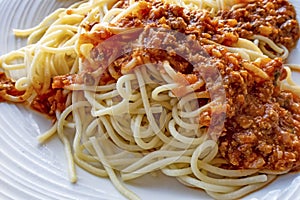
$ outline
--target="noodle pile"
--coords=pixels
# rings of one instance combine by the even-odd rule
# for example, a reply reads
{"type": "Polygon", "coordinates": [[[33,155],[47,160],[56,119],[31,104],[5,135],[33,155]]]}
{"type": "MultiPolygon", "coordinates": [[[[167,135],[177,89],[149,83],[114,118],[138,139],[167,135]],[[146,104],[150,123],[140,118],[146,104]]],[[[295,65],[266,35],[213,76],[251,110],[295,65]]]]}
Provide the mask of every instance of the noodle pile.
{"type": "MultiPolygon", "coordinates": [[[[143,50],[135,50],[117,55],[111,52],[105,54],[105,48],[125,48],[133,42],[137,46],[144,44],[139,35],[135,39],[125,37],[134,34],[130,28],[112,26],[124,17],[143,9],[144,3],[132,1],[89,0],[77,3],[66,9],[59,9],[47,17],[37,26],[31,29],[14,31],[17,36],[27,36],[29,45],[0,57],[0,65],[6,75],[16,81],[15,88],[24,92],[20,97],[7,93],[2,97],[8,101],[17,102],[29,101],[34,103],[36,109],[52,114],[56,120],[51,129],[38,137],[39,142],[44,142],[56,133],[64,145],[68,160],[70,182],[77,182],[75,163],[90,173],[103,177],[109,177],[116,188],[128,199],[139,199],[138,196],[124,186],[123,181],[128,181],[159,170],[166,175],[176,178],[185,185],[205,190],[214,199],[237,199],[266,185],[277,177],[271,173],[262,173],[257,169],[226,169],[221,167],[228,162],[218,152],[218,137],[221,131],[220,127],[212,127],[201,118],[206,111],[218,116],[226,112],[224,88],[220,88],[222,84],[220,74],[216,73],[214,81],[204,74],[212,71],[208,68],[198,76],[187,77],[174,68],[170,60],[166,59],[153,61],[148,57],[138,60],[134,53],[142,54],[143,50]],[[117,46],[118,42],[112,44],[114,37],[126,32],[122,46],[117,46]],[[46,101],[43,96],[54,98],[50,110],[40,106],[46,101]],[[96,38],[102,33],[92,34],[100,30],[109,30],[114,35],[106,36],[107,32],[103,32],[103,38],[96,38]],[[116,61],[123,67],[121,72],[111,65],[116,61]],[[89,28],[92,23],[96,24],[89,28]]],[[[207,43],[225,48],[230,52],[239,54],[241,58],[250,62],[279,55],[285,60],[288,56],[288,49],[282,45],[276,44],[265,36],[254,35],[253,41],[241,38],[232,46],[221,45],[211,41],[207,43]]],[[[169,1],[164,3],[175,4],[191,10],[204,9],[213,16],[217,15],[218,11],[243,6],[232,0],[219,0],[211,1],[201,0],[169,1]]],[[[289,76],[281,88],[293,90],[296,94],[300,94],[298,86],[292,81],[290,68],[286,67],[289,76]]],[[[267,79],[268,75],[261,69],[252,65],[247,65],[246,69],[267,79]]],[[[210,66],[215,67],[207,54],[199,54],[203,62],[211,61],[210,66]]],[[[224,125],[225,118],[221,118],[220,126],[224,125]]],[[[182,40],[189,39],[185,35],[182,40]]]]}

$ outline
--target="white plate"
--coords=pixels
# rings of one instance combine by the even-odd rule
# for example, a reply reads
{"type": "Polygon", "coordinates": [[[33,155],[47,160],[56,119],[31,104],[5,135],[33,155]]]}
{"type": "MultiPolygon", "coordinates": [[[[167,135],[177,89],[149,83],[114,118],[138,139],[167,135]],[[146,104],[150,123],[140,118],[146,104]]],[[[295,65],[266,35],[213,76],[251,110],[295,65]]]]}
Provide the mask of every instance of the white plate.
{"type": "MultiPolygon", "coordinates": [[[[100,199],[119,200],[124,199],[115,189],[109,180],[96,177],[78,168],[77,169],[79,179],[76,184],[71,184],[67,177],[67,165],[62,144],[57,138],[53,138],[50,142],[44,145],[39,145],[36,139],[37,136],[50,127],[50,122],[42,116],[26,109],[20,105],[15,105],[4,103],[0,103],[0,199],[4,200],[8,199],[21,200],[50,199],[72,199],[87,200],[100,199]]],[[[66,7],[76,0],[0,0],[0,55],[24,45],[25,41],[19,38],[15,38],[12,32],[12,28],[29,28],[41,21],[49,13],[59,7],[66,7]]],[[[139,195],[143,200],[164,199],[186,200],[199,199],[211,199],[205,192],[185,187],[174,179],[159,174],[157,177],[147,176],[128,183],[127,186],[139,195]]],[[[244,198],[246,200],[265,199],[270,200],[281,199],[289,199],[293,200],[300,199],[300,174],[289,174],[279,177],[276,181],[264,188],[244,198]]],[[[290,58],[290,62],[296,63],[300,64],[300,45],[293,51],[290,58]]],[[[297,0],[291,0],[294,4],[300,14],[300,6],[297,0]]],[[[294,75],[299,81],[300,76],[294,75]]]]}

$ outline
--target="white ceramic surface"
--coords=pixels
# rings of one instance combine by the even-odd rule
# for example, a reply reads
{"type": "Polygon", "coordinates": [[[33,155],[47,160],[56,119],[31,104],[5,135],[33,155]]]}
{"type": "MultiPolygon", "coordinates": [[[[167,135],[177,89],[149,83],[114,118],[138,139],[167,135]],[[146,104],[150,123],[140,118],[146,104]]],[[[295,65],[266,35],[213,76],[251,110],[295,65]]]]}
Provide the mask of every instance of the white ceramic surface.
{"type": "MultiPolygon", "coordinates": [[[[67,199],[88,200],[104,199],[111,200],[120,200],[125,199],[115,189],[112,185],[109,180],[96,177],[78,168],[77,169],[79,179],[76,184],[71,184],[68,180],[67,167],[63,147],[58,138],[54,138],[48,143],[44,145],[39,145],[36,139],[37,136],[50,127],[50,122],[42,116],[26,109],[20,105],[15,105],[4,103],[0,103],[0,200],[34,200],[47,199],[51,200],[58,199],[69,200],[67,199]]],[[[0,54],[16,49],[25,44],[25,40],[13,37],[12,28],[29,28],[41,21],[49,13],[59,7],[66,7],[76,0],[0,0],[0,54]]],[[[155,177],[151,176],[147,176],[128,183],[127,186],[135,192],[144,200],[168,199],[179,200],[207,200],[211,199],[203,191],[191,189],[182,185],[172,178],[166,177],[162,174],[155,177]]],[[[244,200],[259,200],[263,199],[270,200],[300,200],[300,174],[289,174],[280,177],[274,182],[268,186],[244,198],[244,200]]],[[[300,45],[297,49],[293,51],[290,58],[290,62],[300,64],[300,45]]],[[[290,0],[294,3],[300,15],[300,3],[296,0],[290,0]]],[[[300,75],[295,75],[296,81],[300,82],[300,75]]]]}

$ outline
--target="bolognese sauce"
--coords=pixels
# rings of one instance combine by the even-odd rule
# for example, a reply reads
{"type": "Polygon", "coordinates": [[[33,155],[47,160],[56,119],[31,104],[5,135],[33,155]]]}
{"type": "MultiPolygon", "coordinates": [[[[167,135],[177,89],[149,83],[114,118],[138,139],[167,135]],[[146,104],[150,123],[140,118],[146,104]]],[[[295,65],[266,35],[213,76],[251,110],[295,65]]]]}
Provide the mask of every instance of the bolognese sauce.
{"type": "MultiPolygon", "coordinates": [[[[268,37],[275,42],[283,45],[290,49],[294,46],[299,38],[299,29],[294,8],[285,0],[276,1],[272,0],[260,0],[239,7],[230,11],[223,11],[215,18],[205,11],[186,11],[183,7],[162,3],[161,1],[151,2],[144,1],[139,12],[122,18],[112,26],[134,28],[147,27],[160,27],[181,32],[194,38],[201,44],[214,61],[223,79],[223,86],[226,92],[226,114],[225,125],[219,140],[219,153],[229,162],[224,168],[241,169],[262,169],[281,171],[287,171],[299,167],[300,163],[300,98],[291,91],[282,91],[278,82],[286,78],[286,72],[281,58],[272,59],[268,58],[253,62],[243,60],[239,54],[230,52],[224,47],[216,44],[230,46],[236,43],[239,38],[251,39],[254,34],[260,34],[268,37]],[[247,69],[247,65],[253,65],[267,74],[269,78],[264,78],[247,69]]],[[[172,67],[180,74],[189,77],[199,76],[199,69],[195,68],[178,56],[165,51],[155,50],[147,50],[142,53],[157,62],[168,59],[172,67]]],[[[98,32],[88,33],[80,35],[81,42],[92,41],[94,46],[113,35],[108,29],[99,29],[98,32]]],[[[139,52],[133,55],[126,55],[114,62],[117,76],[113,76],[107,70],[106,75],[108,81],[116,80],[122,73],[122,68],[128,61],[130,56],[138,56],[139,52]]],[[[70,84],[69,75],[54,78],[54,87],[62,88],[66,85],[70,84]]],[[[200,123],[208,125],[212,123],[209,110],[200,117],[200,123]]],[[[185,45],[173,39],[174,46],[183,46],[185,45]]],[[[95,24],[86,24],[85,28],[89,31],[95,24]]]]}
{"type": "Polygon", "coordinates": [[[6,101],[6,100],[5,96],[8,95],[16,96],[17,97],[19,96],[21,99],[20,95],[21,96],[25,93],[22,91],[20,91],[15,88],[15,80],[14,82],[11,78],[7,77],[5,73],[4,72],[0,72],[0,102],[2,101],[6,101]]]}
{"type": "Polygon", "coordinates": [[[286,0],[260,0],[245,4],[244,6],[238,7],[229,11],[222,11],[218,14],[222,20],[223,19],[226,24],[230,23],[239,36],[240,37],[248,39],[251,39],[254,34],[262,35],[267,37],[276,43],[281,44],[290,49],[294,47],[299,38],[299,25],[296,19],[296,13],[294,8],[292,4],[286,0]],[[231,23],[233,19],[235,23],[231,23]]]}

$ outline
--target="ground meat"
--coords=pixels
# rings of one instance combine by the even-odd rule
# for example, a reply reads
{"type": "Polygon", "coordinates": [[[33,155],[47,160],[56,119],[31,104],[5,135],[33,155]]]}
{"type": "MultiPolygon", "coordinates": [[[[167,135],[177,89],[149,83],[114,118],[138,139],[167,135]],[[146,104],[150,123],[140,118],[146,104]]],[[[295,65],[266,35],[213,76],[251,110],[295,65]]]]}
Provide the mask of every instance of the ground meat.
{"type": "Polygon", "coordinates": [[[149,6],[144,6],[143,17],[141,18],[134,14],[127,16],[123,18],[116,24],[112,24],[112,26],[115,25],[119,27],[140,27],[146,24],[151,27],[158,27],[175,30],[187,34],[191,34],[195,35],[199,39],[209,39],[220,44],[229,45],[236,43],[239,37],[235,30],[228,26],[223,23],[217,18],[212,17],[210,13],[206,11],[200,10],[190,10],[188,11],[181,7],[177,5],[169,4],[165,4],[160,1],[156,1],[144,4],[150,5],[151,9],[149,9],[149,6]]]}
{"type": "MultiPolygon", "coordinates": [[[[296,168],[300,165],[300,126],[299,109],[300,103],[299,98],[292,93],[287,91],[280,91],[279,87],[276,83],[280,78],[276,74],[284,76],[285,71],[282,67],[282,61],[278,59],[271,60],[267,59],[259,63],[260,67],[269,73],[271,80],[256,80],[255,75],[238,65],[234,70],[226,68],[224,75],[224,87],[226,88],[227,100],[227,117],[225,123],[225,127],[219,142],[219,150],[222,156],[227,159],[230,164],[229,168],[240,169],[248,168],[277,170],[282,171],[289,170],[296,168]]],[[[226,62],[226,53],[222,58],[222,63],[228,66],[226,62]]]]}
{"type": "Polygon", "coordinates": [[[180,6],[164,4],[160,1],[154,2],[151,9],[148,8],[151,6],[144,6],[143,17],[137,17],[135,14],[122,19],[118,22],[118,26],[125,27],[139,27],[146,23],[155,26],[159,25],[161,27],[168,28],[189,34],[193,33],[198,37],[209,39],[218,43],[229,46],[237,42],[239,37],[252,40],[254,34],[266,36],[276,43],[286,46],[289,50],[293,48],[300,36],[299,25],[296,19],[296,13],[294,7],[286,0],[261,0],[249,3],[229,11],[223,10],[218,13],[218,17],[212,17],[210,13],[201,10],[187,11],[180,6]]]}
{"type": "Polygon", "coordinates": [[[62,89],[72,84],[84,84],[87,86],[91,86],[97,84],[96,80],[95,79],[91,74],[90,72],[84,72],[84,71],[78,74],[72,74],[60,75],[53,77],[52,82],[51,88],[54,89],[62,89]]]}
{"type": "MultiPolygon", "coordinates": [[[[299,30],[298,23],[295,24],[295,12],[292,6],[285,0],[261,0],[230,11],[218,14],[220,18],[214,18],[206,11],[192,11],[188,12],[180,6],[164,4],[160,1],[152,2],[143,2],[139,14],[133,13],[121,19],[111,26],[122,27],[144,27],[146,32],[152,28],[163,28],[167,30],[174,30],[184,34],[191,38],[190,42],[199,44],[205,49],[205,53],[209,55],[210,64],[217,67],[223,79],[222,85],[226,93],[226,115],[225,126],[219,139],[219,153],[230,163],[222,167],[237,169],[267,169],[283,171],[298,168],[300,164],[300,101],[298,97],[289,91],[281,91],[278,82],[286,77],[286,72],[283,67],[283,62],[280,58],[272,59],[267,58],[254,62],[245,61],[237,53],[231,53],[225,48],[216,44],[221,44],[229,46],[237,42],[239,37],[250,38],[255,34],[263,34],[276,42],[284,45],[289,48],[293,47],[299,37],[299,30]],[[268,76],[267,78],[250,70],[249,66],[259,69],[268,76]]],[[[138,61],[143,59],[156,64],[167,59],[173,68],[179,73],[187,76],[194,75],[201,79],[201,67],[195,67],[181,57],[176,54],[177,50],[194,59],[194,48],[186,48],[188,45],[170,33],[161,34],[158,30],[148,43],[161,45],[169,51],[157,49],[139,49],[118,59],[113,66],[119,74],[123,68],[134,56],[138,61]]],[[[205,126],[218,125],[217,121],[211,121],[211,112],[207,110],[201,114],[199,122],[205,126]]],[[[106,53],[94,51],[93,59],[102,54],[108,56],[113,53],[108,50],[106,53]]],[[[204,56],[198,56],[198,60],[193,60],[204,64],[208,58],[204,56]]],[[[103,29],[99,28],[99,41],[103,40],[103,29]]],[[[220,122],[225,118],[224,113],[218,113],[220,122]]],[[[88,41],[90,36],[88,32],[84,38],[88,41]]],[[[92,33],[91,38],[97,37],[97,33],[92,33]]],[[[200,102],[201,106],[206,102],[200,102]]]]}
{"type": "Polygon", "coordinates": [[[37,95],[33,100],[31,103],[31,107],[41,113],[46,114],[51,117],[56,117],[56,112],[60,112],[60,113],[65,109],[66,99],[67,95],[63,93],[63,90],[61,89],[49,89],[48,91],[42,94],[37,94],[37,95]]]}
{"type": "Polygon", "coordinates": [[[5,101],[7,100],[5,96],[8,95],[10,95],[21,98],[20,99],[20,101],[22,101],[21,97],[24,93],[24,91],[20,91],[15,88],[15,82],[13,80],[6,76],[4,72],[0,72],[0,103],[1,101],[5,101]]]}
{"type": "Polygon", "coordinates": [[[239,36],[243,38],[252,39],[253,34],[263,35],[269,38],[277,44],[281,44],[290,49],[294,47],[296,43],[299,38],[299,25],[296,19],[296,13],[293,5],[286,0],[259,0],[252,3],[246,4],[233,10],[227,11],[222,11],[218,14],[226,23],[234,19],[238,22],[232,26],[239,36]]]}
{"type": "MultiPolygon", "coordinates": [[[[40,94],[38,93],[35,97],[31,103],[31,107],[36,110],[44,114],[55,117],[55,112],[58,111],[62,112],[65,109],[66,95],[63,95],[63,90],[61,89],[54,89],[50,88],[46,93],[40,94]]],[[[26,92],[24,91],[20,91],[15,88],[15,82],[6,76],[4,72],[0,72],[0,101],[5,101],[9,100],[4,96],[9,95],[10,95],[18,99],[18,102],[21,102],[26,100],[27,99],[22,99],[22,95],[26,92]]]]}

